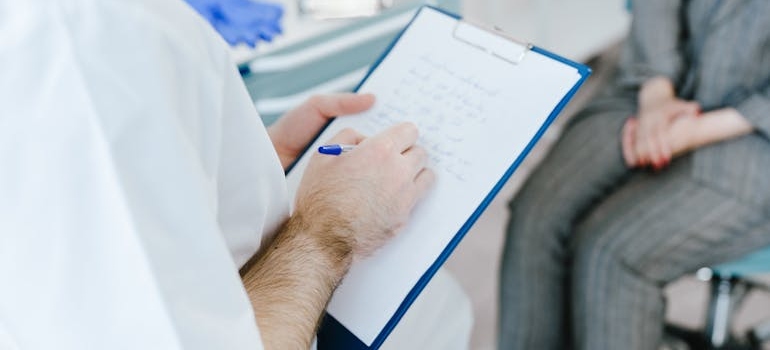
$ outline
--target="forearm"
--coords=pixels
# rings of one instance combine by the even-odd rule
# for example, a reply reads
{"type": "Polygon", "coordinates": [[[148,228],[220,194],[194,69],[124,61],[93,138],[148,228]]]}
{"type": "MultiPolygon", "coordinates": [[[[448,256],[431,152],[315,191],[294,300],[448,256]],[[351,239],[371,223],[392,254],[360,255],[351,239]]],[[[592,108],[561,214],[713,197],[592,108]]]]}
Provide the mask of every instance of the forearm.
{"type": "Polygon", "coordinates": [[[770,136],[770,87],[755,92],[744,100],[738,103],[733,106],[742,116],[752,124],[756,131],[766,136],[770,136]]]}
{"type": "Polygon", "coordinates": [[[700,117],[694,125],[695,129],[691,136],[689,143],[691,145],[690,149],[695,149],[710,144],[734,138],[748,134],[754,131],[752,124],[734,108],[723,108],[705,113],[700,117]]]}
{"type": "Polygon", "coordinates": [[[675,92],[673,83],[669,78],[662,76],[656,76],[644,82],[641,87],[638,94],[638,101],[640,108],[652,107],[666,102],[675,99],[675,92]]]}
{"type": "Polygon", "coordinates": [[[350,244],[323,231],[327,230],[340,229],[331,223],[313,226],[299,214],[295,214],[284,226],[273,243],[264,250],[253,265],[244,272],[243,281],[253,306],[264,344],[266,349],[306,349],[310,346],[320,318],[332,293],[347,270],[352,260],[350,244]]]}
{"type": "Polygon", "coordinates": [[[308,163],[296,192],[296,211],[279,232],[273,243],[265,247],[258,253],[252,266],[245,267],[242,273],[245,287],[252,303],[266,349],[305,349],[310,346],[319,320],[333,292],[355,257],[363,257],[378,249],[406,223],[415,205],[427,192],[435,177],[430,169],[425,168],[428,158],[427,152],[416,144],[420,134],[413,123],[402,123],[393,126],[378,134],[367,138],[352,129],[344,129],[328,141],[332,143],[357,145],[355,151],[340,157],[313,156],[308,163]]]}

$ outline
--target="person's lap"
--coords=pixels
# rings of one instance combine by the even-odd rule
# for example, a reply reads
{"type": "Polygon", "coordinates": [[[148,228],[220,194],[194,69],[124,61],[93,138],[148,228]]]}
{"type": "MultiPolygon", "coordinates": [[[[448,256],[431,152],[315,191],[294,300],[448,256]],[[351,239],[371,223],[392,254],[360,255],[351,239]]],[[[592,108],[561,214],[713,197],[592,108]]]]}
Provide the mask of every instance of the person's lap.
{"type": "Polygon", "coordinates": [[[500,348],[563,348],[565,335],[569,331],[564,315],[567,311],[565,287],[569,272],[566,268],[570,260],[567,249],[574,222],[589,208],[627,175],[628,171],[623,164],[619,136],[624,120],[631,112],[626,103],[611,101],[601,107],[584,111],[572,120],[545,159],[530,176],[510,204],[510,218],[501,266],[500,315],[500,348]]]}
{"type": "Polygon", "coordinates": [[[696,180],[693,176],[691,155],[675,160],[670,169],[657,173],[646,171],[635,171],[631,178],[596,205],[578,222],[571,238],[571,297],[573,330],[579,348],[611,348],[624,344],[630,348],[654,348],[662,336],[664,304],[661,287],[675,279],[700,267],[714,264],[738,257],[770,243],[770,223],[764,211],[736,197],[696,180]]]}
{"type": "MultiPolygon", "coordinates": [[[[770,242],[770,228],[764,220],[763,209],[746,203],[738,193],[712,186],[693,175],[692,156],[684,156],[674,161],[671,168],[658,173],[642,170],[628,171],[622,164],[619,135],[623,120],[631,113],[620,104],[609,104],[611,108],[586,111],[572,122],[549,155],[531,176],[511,204],[511,215],[503,262],[501,280],[502,312],[517,312],[524,315],[501,315],[504,332],[518,333],[512,326],[533,327],[542,333],[547,326],[560,331],[557,319],[571,313],[576,336],[587,334],[590,327],[610,329],[631,326],[606,315],[611,313],[605,302],[613,301],[606,294],[634,294],[633,286],[617,286],[618,281],[599,275],[615,273],[615,268],[629,269],[644,280],[639,288],[646,288],[650,282],[654,293],[674,278],[703,266],[736,257],[770,242]],[[551,310],[559,313],[558,317],[525,323],[547,301],[543,295],[566,300],[552,300],[551,310]],[[521,305],[523,300],[506,300],[507,297],[535,300],[534,305],[521,305]],[[569,283],[572,289],[565,292],[555,288],[566,288],[569,283]],[[604,326],[591,326],[593,322],[603,322],[604,326]],[[564,293],[573,294],[569,299],[564,293]]],[[[653,314],[638,322],[648,322],[662,312],[662,303],[655,301],[648,307],[653,314]]],[[[563,334],[574,329],[561,329],[563,334]]]]}

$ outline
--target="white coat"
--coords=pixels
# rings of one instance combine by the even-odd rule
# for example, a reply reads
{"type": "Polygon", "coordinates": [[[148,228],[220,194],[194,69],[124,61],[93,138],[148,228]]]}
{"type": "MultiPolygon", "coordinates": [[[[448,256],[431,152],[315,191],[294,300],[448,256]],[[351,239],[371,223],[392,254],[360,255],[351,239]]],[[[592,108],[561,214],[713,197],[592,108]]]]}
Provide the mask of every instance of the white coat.
{"type": "Polygon", "coordinates": [[[0,349],[261,349],[260,333],[237,271],[288,215],[289,205],[282,168],[238,74],[229,60],[225,44],[207,24],[180,0],[0,0],[0,229],[0,349]]]}

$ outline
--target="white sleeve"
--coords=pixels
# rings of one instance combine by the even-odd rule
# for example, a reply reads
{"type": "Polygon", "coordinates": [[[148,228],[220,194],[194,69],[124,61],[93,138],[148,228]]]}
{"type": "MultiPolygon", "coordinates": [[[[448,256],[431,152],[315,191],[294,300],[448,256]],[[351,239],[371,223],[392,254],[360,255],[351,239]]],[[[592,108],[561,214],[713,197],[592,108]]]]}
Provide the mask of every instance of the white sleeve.
{"type": "Polygon", "coordinates": [[[277,155],[244,85],[243,81],[233,65],[228,62],[227,69],[230,74],[225,74],[221,153],[222,157],[219,163],[219,209],[220,225],[237,266],[242,266],[254,253],[257,248],[271,240],[281,224],[289,217],[289,196],[284,173],[277,155]]]}
{"type": "Polygon", "coordinates": [[[273,228],[286,208],[280,189],[267,193],[279,202],[278,209],[245,208],[238,205],[258,205],[259,191],[276,183],[277,162],[261,127],[246,129],[248,117],[230,109],[229,90],[236,90],[226,55],[212,33],[183,3],[173,0],[117,1],[90,0],[19,2],[13,12],[0,11],[0,33],[12,32],[19,40],[4,40],[0,34],[0,57],[11,57],[1,68],[0,103],[6,111],[0,116],[0,279],[0,337],[0,341],[26,349],[256,349],[262,347],[251,306],[242,285],[230,250],[241,247],[243,257],[256,250],[263,229],[273,228]],[[247,186],[246,197],[238,198],[231,193],[250,176],[261,186],[247,186]],[[228,232],[247,231],[247,225],[255,225],[247,237],[228,232]],[[261,213],[262,218],[237,221],[252,213],[261,213]],[[250,137],[258,141],[240,143],[236,140],[250,137]],[[242,157],[254,146],[252,157],[242,157]]]}

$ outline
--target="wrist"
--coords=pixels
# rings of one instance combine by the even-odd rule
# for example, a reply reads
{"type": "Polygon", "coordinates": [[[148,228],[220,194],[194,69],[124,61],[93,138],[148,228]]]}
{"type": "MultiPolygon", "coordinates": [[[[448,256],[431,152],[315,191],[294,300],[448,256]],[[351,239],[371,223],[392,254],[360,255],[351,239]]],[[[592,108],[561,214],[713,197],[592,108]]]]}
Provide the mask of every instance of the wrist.
{"type": "Polygon", "coordinates": [[[675,100],[676,98],[673,83],[667,77],[660,76],[654,77],[644,82],[641,87],[638,96],[638,100],[640,107],[650,107],[662,104],[668,101],[675,100]]]}
{"type": "Polygon", "coordinates": [[[705,113],[697,120],[693,137],[693,142],[694,148],[700,147],[705,145],[730,139],[751,133],[754,129],[750,122],[733,108],[723,108],[705,113]]]}
{"type": "Polygon", "coordinates": [[[308,220],[308,215],[301,210],[297,210],[287,223],[285,233],[291,235],[296,244],[301,251],[309,256],[315,256],[322,270],[329,273],[328,278],[334,281],[335,287],[347,272],[352,263],[353,257],[354,236],[352,231],[342,219],[335,219],[330,215],[313,215],[311,217],[324,218],[320,220],[308,220]]]}
{"type": "Polygon", "coordinates": [[[675,121],[675,125],[673,126],[672,149],[675,149],[674,154],[677,155],[683,154],[694,150],[699,147],[701,142],[700,138],[702,134],[702,124],[697,118],[682,118],[682,119],[675,121]]]}
{"type": "Polygon", "coordinates": [[[307,220],[301,214],[292,216],[284,225],[272,243],[260,251],[255,262],[243,272],[243,282],[252,304],[266,349],[292,349],[309,348],[319,320],[333,292],[350,266],[352,259],[347,242],[331,239],[315,225],[315,220],[307,220]]]}

